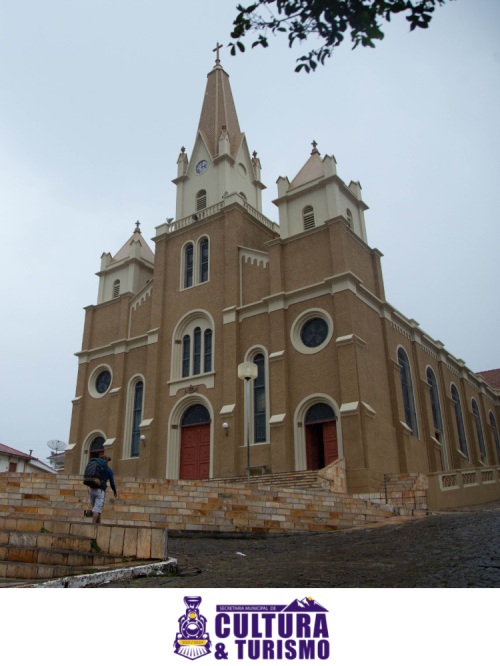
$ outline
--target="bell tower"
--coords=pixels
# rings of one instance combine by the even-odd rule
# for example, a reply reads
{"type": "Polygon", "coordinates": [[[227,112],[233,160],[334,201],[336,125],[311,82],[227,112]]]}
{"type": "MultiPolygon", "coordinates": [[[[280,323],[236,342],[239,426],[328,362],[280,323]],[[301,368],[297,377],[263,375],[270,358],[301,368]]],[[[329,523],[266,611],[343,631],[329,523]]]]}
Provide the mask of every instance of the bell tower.
{"type": "Polygon", "coordinates": [[[235,194],[261,213],[262,208],[261,191],[265,188],[260,179],[261,166],[256,152],[251,157],[245,134],[241,131],[229,81],[229,77],[220,64],[219,53],[221,47],[218,43],[214,50],[217,54],[215,65],[207,76],[207,83],[196,137],[190,160],[183,146],[177,161],[178,170],[177,177],[172,181],[177,187],[176,212],[176,220],[193,215],[200,215],[230,195],[235,194]]]}

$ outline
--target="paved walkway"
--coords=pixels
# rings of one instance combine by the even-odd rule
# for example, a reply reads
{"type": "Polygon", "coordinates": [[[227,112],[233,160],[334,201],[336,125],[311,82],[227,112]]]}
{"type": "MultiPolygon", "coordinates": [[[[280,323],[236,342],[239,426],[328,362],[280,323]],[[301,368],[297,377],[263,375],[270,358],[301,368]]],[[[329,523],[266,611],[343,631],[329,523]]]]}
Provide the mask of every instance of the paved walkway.
{"type": "Polygon", "coordinates": [[[178,559],[180,575],[172,578],[162,577],[138,579],[134,581],[109,585],[104,587],[183,587],[187,588],[254,587],[500,587],[500,501],[494,503],[432,515],[420,520],[398,521],[391,519],[383,526],[321,534],[310,534],[247,539],[206,539],[178,538],[169,540],[169,555],[178,559]]]}

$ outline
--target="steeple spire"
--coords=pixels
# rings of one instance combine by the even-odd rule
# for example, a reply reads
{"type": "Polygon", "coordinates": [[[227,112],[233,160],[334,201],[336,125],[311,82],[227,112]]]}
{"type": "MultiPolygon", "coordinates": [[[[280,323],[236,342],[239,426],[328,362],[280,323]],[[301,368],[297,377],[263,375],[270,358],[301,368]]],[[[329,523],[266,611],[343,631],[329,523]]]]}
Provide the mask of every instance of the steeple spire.
{"type": "Polygon", "coordinates": [[[219,153],[219,140],[222,132],[227,132],[229,139],[231,157],[236,158],[243,136],[240,127],[229,81],[229,77],[220,64],[219,51],[221,46],[218,42],[214,52],[216,52],[216,64],[207,76],[207,83],[198,129],[202,135],[208,149],[213,157],[219,153]]]}

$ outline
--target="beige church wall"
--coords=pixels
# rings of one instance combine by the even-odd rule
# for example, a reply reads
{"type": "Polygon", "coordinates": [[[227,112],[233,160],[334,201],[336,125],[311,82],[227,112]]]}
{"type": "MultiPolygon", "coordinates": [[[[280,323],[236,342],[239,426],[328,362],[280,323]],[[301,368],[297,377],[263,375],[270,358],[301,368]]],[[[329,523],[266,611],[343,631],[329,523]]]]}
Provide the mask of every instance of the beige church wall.
{"type": "Polygon", "coordinates": [[[335,215],[341,215],[347,219],[347,209],[351,210],[352,218],[352,230],[363,239],[363,233],[360,213],[359,210],[359,203],[349,198],[339,186],[335,183],[334,185],[337,193],[338,209],[335,215]]]}
{"type": "Polygon", "coordinates": [[[324,278],[333,275],[327,227],[307,235],[296,240],[286,242],[283,247],[283,270],[285,291],[289,292],[299,288],[321,282],[324,278]]]}
{"type": "Polygon", "coordinates": [[[314,216],[315,226],[319,227],[324,224],[326,220],[330,219],[334,215],[333,211],[329,213],[325,188],[322,188],[311,191],[296,198],[291,198],[287,200],[287,210],[289,237],[304,232],[303,211],[306,206],[312,206],[314,211],[314,216]]]}
{"type": "Polygon", "coordinates": [[[256,302],[269,295],[269,270],[267,266],[263,267],[262,263],[258,264],[256,260],[242,258],[242,305],[256,302]]]}
{"type": "Polygon", "coordinates": [[[130,316],[130,330],[129,337],[135,337],[147,333],[151,328],[151,311],[152,299],[150,294],[147,294],[144,300],[141,300],[135,307],[131,309],[130,316]]]}
{"type": "Polygon", "coordinates": [[[96,307],[94,310],[92,326],[88,349],[93,349],[103,346],[120,339],[127,337],[128,313],[128,305],[130,298],[125,296],[96,307]]]}

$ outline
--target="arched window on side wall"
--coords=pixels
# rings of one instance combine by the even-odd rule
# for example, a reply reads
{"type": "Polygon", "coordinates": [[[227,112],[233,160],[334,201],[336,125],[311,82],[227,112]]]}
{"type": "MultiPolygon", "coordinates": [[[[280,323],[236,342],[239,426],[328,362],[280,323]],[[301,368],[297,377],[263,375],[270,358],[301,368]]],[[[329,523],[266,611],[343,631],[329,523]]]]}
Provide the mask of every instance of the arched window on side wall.
{"type": "Polygon", "coordinates": [[[348,225],[351,229],[353,226],[353,218],[352,213],[350,209],[347,209],[346,212],[346,216],[348,225]]]}
{"type": "Polygon", "coordinates": [[[188,244],[185,249],[184,266],[184,288],[192,287],[193,283],[193,253],[194,249],[192,244],[188,244]]]}
{"type": "Polygon", "coordinates": [[[266,390],[265,361],[263,353],[258,353],[253,358],[253,362],[257,365],[258,371],[258,375],[254,382],[254,399],[253,403],[254,409],[254,443],[266,442],[266,390]]]}
{"type": "Polygon", "coordinates": [[[418,430],[415,404],[410,365],[408,357],[402,346],[398,350],[398,363],[402,366],[400,371],[405,417],[405,421],[407,425],[411,430],[414,437],[418,437],[418,430]]]}
{"type": "Polygon", "coordinates": [[[201,328],[198,327],[194,329],[193,363],[193,375],[198,375],[201,371],[201,328]]]}
{"type": "Polygon", "coordinates": [[[200,211],[206,208],[207,204],[207,195],[205,190],[202,190],[198,192],[196,199],[196,211],[200,211]]]}
{"type": "Polygon", "coordinates": [[[304,230],[311,229],[315,227],[315,220],[313,207],[309,205],[303,209],[303,220],[304,230]]]}
{"type": "Polygon", "coordinates": [[[204,372],[211,372],[212,368],[212,333],[211,329],[206,329],[204,332],[204,372]]]}
{"type": "Polygon", "coordinates": [[[140,429],[139,427],[142,420],[143,402],[143,392],[144,386],[142,381],[138,381],[135,385],[134,390],[134,396],[132,420],[132,430],[131,453],[131,457],[138,457],[140,452],[140,429]]]}
{"type": "Polygon", "coordinates": [[[120,280],[115,280],[113,284],[113,298],[117,298],[119,296],[120,292],[120,280]]]}
{"type": "Polygon", "coordinates": [[[489,413],[489,418],[490,424],[493,429],[493,431],[495,443],[497,454],[498,463],[500,464],[500,440],[497,427],[496,420],[491,410],[489,413]]]}
{"type": "Polygon", "coordinates": [[[185,335],[183,339],[182,366],[182,377],[188,377],[190,374],[190,355],[191,343],[190,345],[191,340],[189,335],[185,335]]]}
{"type": "Polygon", "coordinates": [[[457,387],[452,383],[451,389],[451,393],[452,399],[454,403],[456,420],[459,440],[459,444],[460,450],[469,461],[469,457],[464,424],[460,396],[457,387]]]}
{"type": "Polygon", "coordinates": [[[199,248],[199,282],[203,283],[208,281],[209,269],[209,242],[208,238],[204,238],[200,243],[199,248]]]}
{"type": "Polygon", "coordinates": [[[487,454],[485,444],[484,436],[480,414],[478,406],[476,400],[473,398],[471,404],[473,413],[475,417],[476,424],[476,428],[480,452],[481,462],[487,465],[487,454]]]}
{"type": "Polygon", "coordinates": [[[432,369],[428,366],[426,375],[427,381],[431,388],[430,393],[431,404],[434,426],[435,431],[442,434],[443,430],[442,417],[437,382],[435,375],[432,369]]]}

